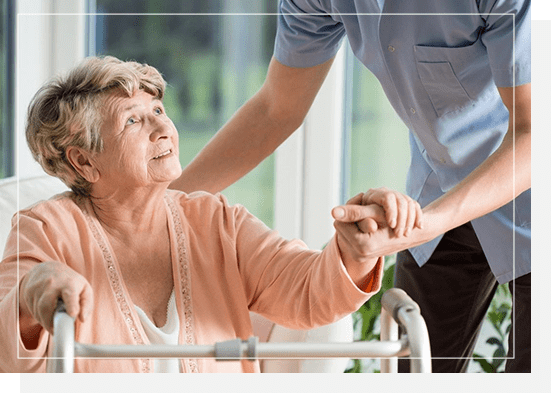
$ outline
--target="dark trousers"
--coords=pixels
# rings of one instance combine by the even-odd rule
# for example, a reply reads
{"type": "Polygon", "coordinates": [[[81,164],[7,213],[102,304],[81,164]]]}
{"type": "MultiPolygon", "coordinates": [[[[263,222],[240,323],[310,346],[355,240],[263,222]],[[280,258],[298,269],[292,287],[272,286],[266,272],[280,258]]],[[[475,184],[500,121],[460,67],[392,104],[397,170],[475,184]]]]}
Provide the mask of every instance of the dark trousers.
{"type": "MultiPolygon", "coordinates": [[[[408,251],[400,252],[397,257],[395,279],[395,286],[404,290],[418,303],[428,328],[431,350],[433,372],[465,372],[472,354],[483,320],[497,288],[498,284],[491,271],[471,224],[467,223],[446,233],[428,262],[420,268],[408,251]]],[[[509,287],[513,295],[513,320],[508,342],[506,372],[531,372],[531,275],[527,274],[509,283],[509,287]]],[[[399,360],[399,372],[409,372],[409,360],[399,360]]]]}

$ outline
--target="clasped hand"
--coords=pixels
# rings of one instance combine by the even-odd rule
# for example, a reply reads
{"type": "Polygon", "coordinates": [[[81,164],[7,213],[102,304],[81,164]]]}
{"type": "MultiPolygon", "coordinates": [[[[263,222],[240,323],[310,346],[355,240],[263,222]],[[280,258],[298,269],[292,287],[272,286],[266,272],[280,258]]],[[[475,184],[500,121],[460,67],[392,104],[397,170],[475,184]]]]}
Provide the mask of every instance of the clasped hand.
{"type": "Polygon", "coordinates": [[[385,188],[372,189],[365,193],[361,193],[350,199],[345,205],[336,207],[332,210],[332,215],[335,220],[334,225],[337,232],[339,247],[343,258],[349,258],[357,262],[366,262],[375,263],[374,258],[387,255],[411,247],[411,239],[407,239],[415,228],[423,228],[421,207],[417,202],[408,196],[385,188]]]}

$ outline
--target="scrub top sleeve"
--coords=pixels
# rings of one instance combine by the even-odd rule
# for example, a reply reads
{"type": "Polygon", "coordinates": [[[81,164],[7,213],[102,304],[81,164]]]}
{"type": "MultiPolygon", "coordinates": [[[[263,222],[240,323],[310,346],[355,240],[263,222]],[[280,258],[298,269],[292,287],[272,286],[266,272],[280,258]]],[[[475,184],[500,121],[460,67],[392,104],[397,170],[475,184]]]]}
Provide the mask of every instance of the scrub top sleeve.
{"type": "Polygon", "coordinates": [[[309,67],[321,64],[333,57],[337,53],[345,33],[344,27],[341,22],[335,21],[332,16],[318,6],[316,6],[317,2],[306,0],[282,0],[279,5],[278,25],[274,49],[274,57],[283,64],[292,67],[309,67]]]}
{"type": "Polygon", "coordinates": [[[486,22],[486,26],[481,36],[482,42],[486,46],[495,83],[499,87],[509,87],[522,85],[531,82],[531,1],[527,0],[507,1],[503,0],[481,1],[481,13],[486,22]]]}

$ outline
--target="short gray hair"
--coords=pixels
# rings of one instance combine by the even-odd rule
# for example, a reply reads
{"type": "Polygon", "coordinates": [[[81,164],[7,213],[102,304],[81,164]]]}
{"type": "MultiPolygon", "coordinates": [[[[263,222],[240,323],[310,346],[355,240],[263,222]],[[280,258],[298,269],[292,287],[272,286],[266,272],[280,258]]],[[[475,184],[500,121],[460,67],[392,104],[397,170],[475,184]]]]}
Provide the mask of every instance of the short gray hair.
{"type": "Polygon", "coordinates": [[[132,61],[123,61],[111,56],[103,57],[88,57],[65,76],[58,76],[47,83],[34,95],[28,110],[26,129],[26,138],[33,156],[48,174],[58,177],[78,195],[90,196],[91,184],[76,171],[66,157],[67,148],[71,146],[78,147],[90,152],[100,152],[104,149],[100,132],[102,124],[101,105],[106,97],[116,91],[131,97],[137,90],[143,90],[162,100],[164,95],[166,83],[159,71],[153,67],[132,61]]]}

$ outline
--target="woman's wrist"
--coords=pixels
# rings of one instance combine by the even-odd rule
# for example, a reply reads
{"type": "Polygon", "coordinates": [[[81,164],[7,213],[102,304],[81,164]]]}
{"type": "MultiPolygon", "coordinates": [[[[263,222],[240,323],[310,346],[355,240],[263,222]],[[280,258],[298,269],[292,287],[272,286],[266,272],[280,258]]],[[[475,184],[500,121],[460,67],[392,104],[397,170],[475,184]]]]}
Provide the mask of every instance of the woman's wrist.
{"type": "Polygon", "coordinates": [[[357,287],[363,290],[371,281],[374,275],[379,258],[377,257],[372,258],[364,257],[356,257],[348,250],[344,240],[336,233],[337,238],[337,242],[336,242],[342,263],[351,279],[357,287]]]}
{"type": "Polygon", "coordinates": [[[381,261],[385,259],[381,257],[382,258],[374,258],[369,261],[363,262],[355,262],[349,263],[347,267],[347,271],[352,280],[357,287],[361,290],[365,292],[371,292],[373,287],[374,282],[378,276],[377,274],[380,260],[381,261]]]}

